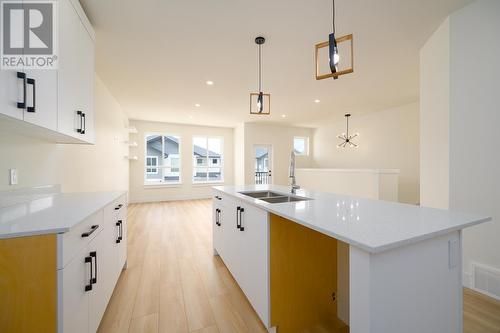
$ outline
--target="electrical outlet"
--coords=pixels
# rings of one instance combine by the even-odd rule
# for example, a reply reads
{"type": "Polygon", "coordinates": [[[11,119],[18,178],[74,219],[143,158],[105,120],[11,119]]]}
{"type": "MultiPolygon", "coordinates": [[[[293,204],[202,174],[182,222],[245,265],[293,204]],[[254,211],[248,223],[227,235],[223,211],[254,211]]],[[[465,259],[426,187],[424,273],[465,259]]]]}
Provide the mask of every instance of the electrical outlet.
{"type": "Polygon", "coordinates": [[[18,170],[16,169],[11,169],[9,170],[10,174],[10,185],[17,185],[18,183],[18,170]]]}

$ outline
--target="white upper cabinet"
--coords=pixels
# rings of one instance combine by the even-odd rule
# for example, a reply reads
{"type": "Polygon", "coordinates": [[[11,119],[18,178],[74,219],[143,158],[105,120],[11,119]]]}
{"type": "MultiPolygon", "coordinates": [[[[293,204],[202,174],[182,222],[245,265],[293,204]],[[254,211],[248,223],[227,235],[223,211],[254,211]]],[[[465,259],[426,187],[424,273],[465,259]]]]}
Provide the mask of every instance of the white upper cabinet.
{"type": "Polygon", "coordinates": [[[94,42],[86,27],[82,23],[75,8],[70,0],[59,1],[59,19],[60,26],[59,33],[59,69],[58,73],[59,85],[58,103],[59,107],[58,120],[58,131],[69,136],[91,143],[95,142],[93,102],[94,72],[94,42]]]}
{"type": "Polygon", "coordinates": [[[57,86],[57,70],[26,70],[27,82],[26,94],[27,96],[26,108],[24,110],[24,121],[55,131],[57,128],[57,89],[53,89],[57,86]]]}
{"type": "Polygon", "coordinates": [[[14,70],[2,70],[0,72],[0,114],[2,114],[17,119],[22,120],[24,115],[25,104],[24,96],[26,96],[24,87],[25,79],[25,72],[18,72],[14,70]]]}
{"type": "Polygon", "coordinates": [[[0,116],[0,125],[5,129],[18,132],[24,135],[34,136],[51,141],[62,143],[95,143],[94,120],[94,32],[78,1],[74,0],[58,0],[58,69],[38,69],[0,70],[0,116]]]}

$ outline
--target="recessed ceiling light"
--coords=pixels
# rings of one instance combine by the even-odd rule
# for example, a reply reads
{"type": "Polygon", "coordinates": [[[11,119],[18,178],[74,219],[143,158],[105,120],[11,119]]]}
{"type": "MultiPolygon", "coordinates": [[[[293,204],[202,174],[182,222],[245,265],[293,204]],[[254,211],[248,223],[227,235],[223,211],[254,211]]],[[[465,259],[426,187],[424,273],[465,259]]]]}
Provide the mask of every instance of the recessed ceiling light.
{"type": "Polygon", "coordinates": [[[209,85],[213,85],[214,83],[214,82],[209,80],[205,82],[207,83],[205,84],[209,85]]]}
{"type": "Polygon", "coordinates": [[[282,118],[286,118],[286,115],[284,114],[281,115],[282,118]]]}
{"type": "Polygon", "coordinates": [[[320,103],[320,101],[321,100],[317,99],[313,101],[316,103],[320,103]]]}
{"type": "Polygon", "coordinates": [[[195,107],[200,107],[201,105],[197,103],[196,102],[195,107]]]}

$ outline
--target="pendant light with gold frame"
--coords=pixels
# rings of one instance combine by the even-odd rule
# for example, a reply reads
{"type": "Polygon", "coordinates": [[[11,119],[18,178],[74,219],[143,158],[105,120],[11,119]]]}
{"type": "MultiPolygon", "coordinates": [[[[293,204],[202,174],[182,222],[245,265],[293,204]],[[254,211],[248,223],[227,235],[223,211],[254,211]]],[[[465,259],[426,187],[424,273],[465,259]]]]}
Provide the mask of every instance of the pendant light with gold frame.
{"type": "Polygon", "coordinates": [[[258,93],[250,93],[250,114],[263,115],[270,115],[270,94],[263,93],[262,84],[262,46],[266,41],[264,37],[260,36],[255,38],[255,42],[258,46],[258,86],[259,90],[258,93]]]}
{"type": "Polygon", "coordinates": [[[329,40],[315,45],[316,80],[320,80],[328,78],[338,79],[339,76],[350,73],[353,73],[354,69],[353,40],[353,35],[351,34],[336,38],[335,21],[335,0],[332,0],[332,33],[329,34],[329,40]],[[331,73],[320,74],[321,63],[319,58],[321,49],[325,48],[328,47],[328,66],[331,73]],[[347,56],[341,60],[339,46],[342,45],[342,49],[346,51],[345,53],[350,53],[350,57],[347,56]],[[345,58],[350,58],[350,65],[344,66],[347,62],[345,58]],[[343,47],[347,44],[351,44],[349,46],[343,47]]]}

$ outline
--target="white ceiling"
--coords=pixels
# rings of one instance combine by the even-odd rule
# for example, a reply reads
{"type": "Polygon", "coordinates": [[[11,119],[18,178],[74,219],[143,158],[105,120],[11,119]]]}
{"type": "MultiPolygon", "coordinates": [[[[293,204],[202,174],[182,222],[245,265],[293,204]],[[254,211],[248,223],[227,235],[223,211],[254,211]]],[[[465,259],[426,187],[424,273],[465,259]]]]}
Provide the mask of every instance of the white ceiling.
{"type": "Polygon", "coordinates": [[[355,72],[335,80],[316,81],[314,77],[314,44],[327,40],[331,27],[331,0],[325,0],[140,0],[80,0],[97,32],[96,71],[130,117],[136,119],[209,125],[232,126],[241,121],[268,121],[310,126],[335,117],[340,117],[346,112],[361,114],[418,100],[418,50],[447,15],[471,1],[465,0],[336,0],[337,35],[354,34],[355,72]],[[262,34],[267,40],[263,50],[264,91],[271,93],[271,116],[249,116],[249,92],[257,90],[257,49],[253,38],[262,34]],[[206,86],[207,79],[216,82],[213,86],[206,86]]]}

